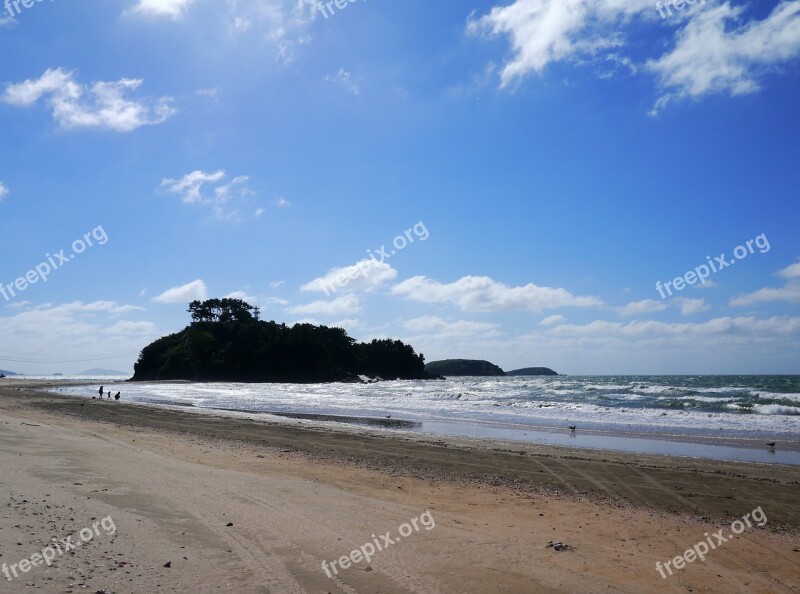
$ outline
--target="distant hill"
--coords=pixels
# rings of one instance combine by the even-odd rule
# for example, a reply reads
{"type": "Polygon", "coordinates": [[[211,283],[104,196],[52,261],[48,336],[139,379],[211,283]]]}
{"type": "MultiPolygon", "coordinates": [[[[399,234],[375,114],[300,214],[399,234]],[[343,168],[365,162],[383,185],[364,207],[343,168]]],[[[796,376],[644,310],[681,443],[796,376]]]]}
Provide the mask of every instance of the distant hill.
{"type": "Polygon", "coordinates": [[[126,376],[131,374],[123,372],[114,370],[99,368],[94,368],[82,372],[77,374],[83,376],[126,376]]]}
{"type": "Polygon", "coordinates": [[[450,359],[431,362],[425,365],[425,371],[432,375],[449,376],[504,376],[505,372],[498,366],[484,360],[450,359]]]}
{"type": "Polygon", "coordinates": [[[0,374],[8,376],[12,376],[21,375],[19,374],[11,371],[5,370],[0,370],[0,374]]]}
{"type": "Polygon", "coordinates": [[[551,369],[544,367],[530,367],[507,372],[506,371],[506,375],[511,376],[555,376],[560,375],[551,369]]]}

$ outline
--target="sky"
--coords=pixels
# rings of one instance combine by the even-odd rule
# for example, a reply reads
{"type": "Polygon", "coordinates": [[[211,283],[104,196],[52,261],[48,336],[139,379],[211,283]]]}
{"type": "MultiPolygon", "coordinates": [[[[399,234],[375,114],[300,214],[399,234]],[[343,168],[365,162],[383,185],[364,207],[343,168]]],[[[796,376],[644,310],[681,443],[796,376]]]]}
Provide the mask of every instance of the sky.
{"type": "Polygon", "coordinates": [[[507,369],[543,365],[568,374],[707,374],[800,373],[800,117],[800,0],[660,2],[640,0],[348,0],[323,4],[305,0],[122,0],[114,2],[24,0],[0,9],[0,368],[30,374],[75,373],[98,366],[131,373],[140,350],[158,337],[181,330],[188,322],[187,302],[208,297],[238,297],[261,307],[262,319],[342,326],[359,341],[392,336],[410,343],[430,361],[445,358],[485,358],[507,369]]]}

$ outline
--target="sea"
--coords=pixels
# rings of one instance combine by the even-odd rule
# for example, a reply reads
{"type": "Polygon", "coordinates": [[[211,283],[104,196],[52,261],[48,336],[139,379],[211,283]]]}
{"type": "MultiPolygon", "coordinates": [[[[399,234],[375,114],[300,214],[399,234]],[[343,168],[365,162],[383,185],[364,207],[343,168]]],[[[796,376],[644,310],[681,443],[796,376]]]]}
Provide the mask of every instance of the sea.
{"type": "Polygon", "coordinates": [[[463,377],[428,381],[389,381],[355,384],[115,383],[120,377],[81,378],[66,376],[58,379],[93,381],[93,385],[58,388],[60,392],[88,398],[97,394],[99,382],[122,392],[123,400],[157,406],[184,407],[222,414],[280,417],[286,421],[366,426],[377,430],[539,443],[577,447],[771,463],[800,464],[800,376],[660,376],[620,376],[463,377]]]}

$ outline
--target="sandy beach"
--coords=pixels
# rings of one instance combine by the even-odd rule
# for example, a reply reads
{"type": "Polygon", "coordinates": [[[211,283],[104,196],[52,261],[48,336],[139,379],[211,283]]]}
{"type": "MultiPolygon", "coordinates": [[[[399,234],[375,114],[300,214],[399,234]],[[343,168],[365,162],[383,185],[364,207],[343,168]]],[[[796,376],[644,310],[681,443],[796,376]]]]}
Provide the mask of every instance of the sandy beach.
{"type": "Polygon", "coordinates": [[[0,563],[15,567],[19,577],[0,581],[3,592],[476,592],[800,592],[800,468],[613,453],[546,446],[388,436],[377,432],[310,428],[299,423],[237,419],[114,402],[98,402],[37,391],[32,383],[6,380],[0,384],[0,489],[6,502],[0,527],[0,563]],[[99,527],[89,541],[23,573],[19,564],[50,545],[108,518],[113,519],[114,532],[99,527]],[[726,538],[700,559],[674,563],[664,580],[656,568],[721,531],[726,538]],[[754,522],[732,538],[732,522],[759,508],[767,520],[761,528],[754,522]],[[551,540],[568,544],[561,552],[547,545],[551,540]],[[336,561],[336,573],[322,567],[336,561]]]}

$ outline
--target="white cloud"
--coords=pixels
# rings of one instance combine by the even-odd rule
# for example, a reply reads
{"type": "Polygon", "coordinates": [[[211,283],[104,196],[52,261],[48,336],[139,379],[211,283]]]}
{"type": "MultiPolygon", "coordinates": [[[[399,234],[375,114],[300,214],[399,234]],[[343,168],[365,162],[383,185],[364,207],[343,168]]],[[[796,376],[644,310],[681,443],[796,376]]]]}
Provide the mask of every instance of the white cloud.
{"type": "Polygon", "coordinates": [[[348,333],[352,333],[354,331],[360,330],[364,328],[364,324],[360,320],[351,318],[347,318],[345,319],[341,319],[330,323],[325,325],[332,327],[336,327],[345,329],[348,333]]]}
{"type": "Polygon", "coordinates": [[[176,20],[182,17],[190,5],[194,3],[194,0],[139,0],[133,10],[134,12],[143,14],[148,16],[163,17],[167,17],[176,20]]]}
{"type": "Polygon", "coordinates": [[[708,289],[715,288],[718,286],[716,282],[710,279],[706,279],[704,283],[697,283],[691,286],[695,289],[708,289]]]}
{"type": "Polygon", "coordinates": [[[728,0],[712,1],[678,13],[667,22],[660,21],[654,0],[516,0],[509,5],[495,7],[485,15],[468,19],[468,32],[507,37],[512,50],[501,71],[501,86],[506,87],[534,73],[542,74],[548,65],[559,62],[571,62],[576,65],[593,64],[599,67],[598,76],[608,75],[604,65],[612,63],[624,66],[634,74],[642,71],[654,74],[663,91],[651,113],[656,114],[673,100],[688,98],[698,99],[709,94],[725,92],[735,95],[752,92],[759,88],[759,79],[764,72],[797,57],[800,52],[800,3],[795,0],[780,2],[764,20],[757,21],[744,15],[751,7],[732,7],[728,0]],[[637,33],[641,22],[653,24],[675,40],[674,46],[660,57],[645,60],[644,68],[622,53],[627,43],[626,32],[637,33]]]}
{"type": "Polygon", "coordinates": [[[800,279],[800,262],[796,262],[779,271],[777,274],[787,279],[800,279]]]}
{"type": "Polygon", "coordinates": [[[357,313],[361,310],[357,296],[353,294],[347,294],[330,301],[320,300],[307,304],[290,307],[285,310],[289,313],[302,315],[330,317],[337,316],[345,316],[357,313]]]}
{"type": "Polygon", "coordinates": [[[258,300],[255,296],[249,294],[244,291],[234,291],[224,296],[224,298],[239,299],[244,301],[252,305],[256,304],[258,300]]]}
{"type": "Polygon", "coordinates": [[[427,303],[452,303],[464,311],[495,311],[521,309],[540,311],[544,309],[570,306],[577,307],[593,307],[602,305],[602,301],[592,296],[575,296],[562,288],[541,287],[533,284],[523,286],[511,287],[487,277],[466,276],[452,283],[443,284],[423,276],[417,276],[404,281],[392,288],[392,293],[415,301],[427,303]]]}
{"type": "Polygon", "coordinates": [[[354,81],[353,81],[351,73],[342,68],[340,68],[336,75],[329,75],[325,77],[326,81],[341,85],[349,91],[356,95],[360,93],[359,85],[354,81]]]}
{"type": "Polygon", "coordinates": [[[626,324],[616,323],[599,320],[585,325],[562,325],[553,329],[553,333],[561,336],[584,337],[652,337],[715,336],[736,335],[747,336],[794,335],[800,333],[800,317],[774,317],[767,319],[757,319],[753,317],[724,317],[713,319],[703,323],[669,323],[647,320],[636,320],[626,324]]]}
{"type": "Polygon", "coordinates": [[[501,84],[505,86],[534,72],[540,73],[552,62],[581,59],[614,50],[624,43],[617,31],[632,16],[647,11],[656,12],[652,0],[517,0],[508,6],[495,6],[488,14],[476,19],[471,17],[467,29],[473,33],[486,33],[493,36],[508,35],[514,53],[501,70],[501,84]]]}
{"type": "Polygon", "coordinates": [[[318,16],[318,2],[314,0],[228,0],[229,14],[229,33],[236,35],[246,35],[251,33],[273,45],[276,51],[275,58],[277,62],[288,63],[294,60],[298,48],[310,44],[311,38],[307,31],[318,16]]]}
{"type": "Polygon", "coordinates": [[[541,320],[540,325],[545,326],[554,325],[562,323],[566,321],[566,317],[560,314],[555,314],[557,315],[552,315],[545,318],[541,320]]]}
{"type": "Polygon", "coordinates": [[[759,303],[780,302],[800,303],[800,283],[790,283],[780,288],[763,288],[752,293],[740,295],[731,299],[730,306],[751,306],[759,303]]]}
{"type": "Polygon", "coordinates": [[[166,178],[162,180],[160,187],[169,191],[180,195],[183,202],[187,204],[202,203],[209,199],[203,197],[201,193],[202,186],[207,183],[215,183],[222,180],[226,175],[225,171],[221,170],[212,173],[208,173],[200,170],[197,170],[185,175],[180,179],[166,178]]]}
{"type": "Polygon", "coordinates": [[[137,89],[143,81],[139,79],[121,79],[115,82],[95,82],[87,86],[77,83],[73,72],[49,68],[39,79],[29,79],[19,83],[7,85],[0,101],[19,107],[29,107],[37,103],[40,99],[45,98],[56,122],[65,129],[94,128],[119,132],[130,132],[143,126],[161,124],[176,112],[170,105],[171,99],[165,96],[155,101],[126,99],[125,95],[137,89]]]}
{"type": "Polygon", "coordinates": [[[766,287],[751,293],[743,294],[733,298],[729,302],[731,306],[749,306],[761,303],[779,302],[800,303],[800,262],[796,262],[778,271],[777,275],[789,280],[783,287],[777,288],[766,287]]]}
{"type": "Polygon", "coordinates": [[[7,186],[2,182],[0,182],[0,202],[2,202],[5,197],[9,194],[9,190],[7,186]]]}
{"type": "Polygon", "coordinates": [[[195,92],[198,96],[205,97],[209,98],[213,103],[219,103],[219,88],[214,87],[212,88],[199,89],[195,92]]]}
{"type": "Polygon", "coordinates": [[[312,291],[323,292],[327,295],[345,289],[349,292],[370,291],[378,288],[387,282],[394,280],[398,275],[397,271],[388,264],[372,259],[364,259],[353,265],[339,268],[333,268],[324,275],[305,284],[301,287],[301,291],[312,291]]]}
{"type": "Polygon", "coordinates": [[[194,300],[204,300],[208,298],[208,290],[204,281],[199,279],[187,284],[171,288],[151,299],[160,303],[170,303],[187,304],[194,300]]]}
{"type": "Polygon", "coordinates": [[[278,281],[274,281],[269,283],[271,288],[278,288],[285,284],[285,282],[284,280],[280,280],[278,281]]]}
{"type": "Polygon", "coordinates": [[[451,337],[472,336],[470,335],[493,333],[497,330],[498,324],[477,322],[461,320],[450,322],[436,316],[422,316],[404,322],[403,327],[408,330],[424,334],[430,334],[443,335],[451,337]]]}
{"type": "Polygon", "coordinates": [[[705,299],[679,298],[676,301],[680,307],[683,315],[690,315],[706,311],[710,309],[710,305],[706,304],[705,299]]]}
{"type": "Polygon", "coordinates": [[[14,344],[14,351],[21,354],[17,358],[25,361],[6,362],[4,367],[28,373],[49,374],[56,372],[74,373],[99,364],[102,359],[102,366],[132,371],[133,364],[141,348],[157,337],[157,329],[152,322],[119,318],[140,311],[140,307],[105,301],[85,303],[77,301],[63,304],[45,304],[33,307],[28,303],[18,303],[10,316],[0,318],[0,341],[4,344],[14,344]],[[121,357],[107,360],[117,354],[121,357]]]}
{"type": "Polygon", "coordinates": [[[288,200],[284,199],[286,198],[281,197],[276,200],[276,205],[280,208],[286,208],[292,205],[291,204],[288,200]]]}
{"type": "Polygon", "coordinates": [[[656,104],[652,113],[656,113],[672,100],[686,98],[696,99],[709,94],[727,92],[735,96],[759,90],[759,76],[765,72],[800,55],[800,1],[784,1],[777,5],[764,20],[743,22],[744,6],[733,7],[728,2],[694,11],[686,26],[678,32],[676,47],[669,53],[656,60],[649,61],[647,67],[656,74],[665,91],[656,104]]]}
{"type": "MultiPolygon", "coordinates": [[[[227,183],[221,183],[226,177],[226,173],[223,169],[212,172],[197,170],[185,175],[181,179],[166,178],[161,181],[160,189],[179,195],[184,204],[198,204],[210,207],[217,219],[239,219],[238,207],[249,203],[250,199],[255,193],[247,185],[249,177],[244,175],[236,177],[227,183]],[[210,193],[203,194],[203,187],[207,185],[214,186],[210,193]]],[[[254,214],[256,218],[263,213],[263,209],[257,208],[254,214]]]]}
{"type": "Polygon", "coordinates": [[[668,308],[664,302],[650,299],[646,299],[635,302],[631,302],[619,309],[619,314],[623,316],[642,315],[640,314],[662,311],[668,308]]]}

